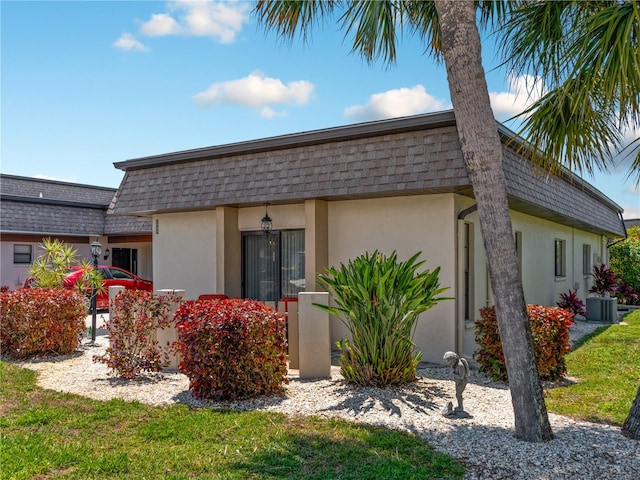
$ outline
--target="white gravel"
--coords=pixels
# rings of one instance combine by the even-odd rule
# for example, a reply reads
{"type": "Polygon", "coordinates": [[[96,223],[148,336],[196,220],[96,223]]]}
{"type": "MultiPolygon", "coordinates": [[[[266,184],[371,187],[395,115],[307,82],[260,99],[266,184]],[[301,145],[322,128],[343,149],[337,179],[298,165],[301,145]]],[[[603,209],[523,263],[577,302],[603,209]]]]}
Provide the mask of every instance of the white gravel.
{"type": "MultiPolygon", "coordinates": [[[[640,442],[622,437],[619,427],[587,422],[549,413],[555,439],[539,445],[514,439],[514,417],[508,388],[503,384],[492,382],[474,369],[464,395],[465,409],[469,415],[463,418],[445,418],[439,411],[454,395],[454,384],[444,367],[423,368],[418,371],[419,380],[413,384],[387,389],[356,387],[346,384],[335,367],[331,379],[300,380],[296,371],[291,370],[286,395],[234,403],[212,403],[199,401],[190,394],[188,379],[180,373],[162,373],[131,381],[114,378],[104,364],[92,362],[92,357],[103,353],[109,341],[103,331],[98,331],[96,347],[84,342],[77,354],[50,359],[19,362],[21,366],[38,371],[38,385],[45,388],[77,394],[96,399],[120,398],[155,405],[182,403],[195,407],[219,407],[273,411],[294,415],[316,415],[322,417],[334,417],[409,431],[424,438],[437,449],[465,462],[467,468],[466,479],[521,479],[640,480],[640,442]]],[[[571,328],[572,341],[600,325],[577,321],[571,328]]]]}

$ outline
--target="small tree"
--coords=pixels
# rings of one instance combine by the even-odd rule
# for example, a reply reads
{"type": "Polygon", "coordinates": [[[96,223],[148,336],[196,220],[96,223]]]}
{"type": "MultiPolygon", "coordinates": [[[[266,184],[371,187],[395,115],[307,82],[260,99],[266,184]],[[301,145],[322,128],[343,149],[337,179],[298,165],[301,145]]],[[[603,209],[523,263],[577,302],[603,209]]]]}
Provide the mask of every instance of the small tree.
{"type": "MultiPolygon", "coordinates": [[[[44,238],[39,247],[43,252],[36,259],[26,273],[35,280],[33,286],[39,287],[60,288],[64,287],[64,279],[73,265],[77,263],[77,252],[73,247],[58,239],[44,238]]],[[[82,273],[76,286],[79,292],[85,294],[96,294],[103,289],[103,278],[88,261],[84,260],[79,264],[82,273]]]]}
{"type": "Polygon", "coordinates": [[[628,237],[620,242],[611,245],[609,249],[610,261],[610,265],[611,269],[620,280],[624,281],[636,292],[640,292],[640,226],[628,228],[628,237]]]}
{"type": "Polygon", "coordinates": [[[418,253],[405,262],[398,262],[396,252],[387,257],[375,250],[371,256],[367,253],[352,260],[347,265],[341,264],[339,269],[329,268],[326,274],[318,274],[319,281],[330,293],[336,306],[317,306],[340,318],[351,334],[351,340],[338,342],[338,346],[343,352],[341,358],[341,373],[347,381],[358,384],[383,386],[414,381],[417,368],[422,356],[421,352],[416,353],[412,339],[419,314],[431,308],[439,301],[446,299],[436,296],[448,289],[439,286],[439,267],[432,272],[426,269],[418,272],[424,262],[417,262],[418,253]]]}

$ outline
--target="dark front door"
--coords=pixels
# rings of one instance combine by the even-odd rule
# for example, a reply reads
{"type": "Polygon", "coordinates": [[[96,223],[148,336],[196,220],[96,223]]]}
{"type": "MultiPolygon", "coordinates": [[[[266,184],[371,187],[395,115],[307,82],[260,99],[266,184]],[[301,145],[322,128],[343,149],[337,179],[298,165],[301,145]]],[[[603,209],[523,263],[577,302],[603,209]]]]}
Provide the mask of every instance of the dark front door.
{"type": "Polygon", "coordinates": [[[279,232],[268,234],[244,234],[243,239],[243,297],[265,302],[278,300],[279,291],[279,243],[280,237],[279,232]]]}
{"type": "Polygon", "coordinates": [[[243,237],[242,255],[243,269],[242,282],[243,288],[242,297],[266,302],[271,301],[275,302],[284,297],[297,297],[297,293],[305,289],[304,281],[305,277],[304,265],[305,261],[304,240],[304,230],[274,231],[267,235],[260,232],[244,232],[243,237]]]}
{"type": "Polygon", "coordinates": [[[112,255],[112,265],[126,270],[132,273],[137,274],[137,269],[138,257],[137,259],[138,249],[122,248],[113,248],[112,255]]]}

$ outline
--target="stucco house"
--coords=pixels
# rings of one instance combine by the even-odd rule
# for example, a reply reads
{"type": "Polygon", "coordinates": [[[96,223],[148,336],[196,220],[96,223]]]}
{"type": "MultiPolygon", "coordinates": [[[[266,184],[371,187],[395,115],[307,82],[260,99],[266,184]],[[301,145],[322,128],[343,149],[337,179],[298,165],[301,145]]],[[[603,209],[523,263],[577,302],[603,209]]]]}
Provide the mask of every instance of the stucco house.
{"type": "Polygon", "coordinates": [[[56,238],[75,247],[80,259],[92,260],[90,253],[90,244],[97,239],[102,243],[103,254],[99,261],[101,265],[112,265],[124,268],[145,278],[152,278],[151,249],[151,219],[132,216],[115,216],[108,213],[117,189],[34,178],[0,174],[0,280],[2,285],[15,289],[23,285],[29,267],[41,252],[38,247],[45,237],[56,238]]]}
{"type": "MultiPolygon", "coordinates": [[[[455,301],[444,301],[420,317],[414,340],[426,361],[440,362],[445,351],[452,349],[470,356],[474,350],[474,323],[480,308],[492,303],[482,239],[472,190],[463,161],[452,111],[371,122],[133,159],[114,164],[125,172],[112,213],[152,218],[153,278],[156,289],[184,289],[189,299],[209,292],[270,301],[317,289],[315,274],[368,251],[396,252],[404,260],[420,250],[428,268],[441,267],[440,281],[455,301]],[[272,220],[272,231],[267,235],[261,231],[261,219],[267,214],[272,220]]],[[[505,144],[505,170],[515,238],[522,267],[523,282],[527,303],[554,305],[560,293],[576,288],[583,299],[591,283],[591,265],[607,261],[607,238],[625,235],[621,208],[589,184],[567,173],[559,176],[541,175],[506,142],[512,133],[500,125],[505,144]]],[[[345,335],[345,328],[334,318],[330,326],[332,342],[345,335]]]]}

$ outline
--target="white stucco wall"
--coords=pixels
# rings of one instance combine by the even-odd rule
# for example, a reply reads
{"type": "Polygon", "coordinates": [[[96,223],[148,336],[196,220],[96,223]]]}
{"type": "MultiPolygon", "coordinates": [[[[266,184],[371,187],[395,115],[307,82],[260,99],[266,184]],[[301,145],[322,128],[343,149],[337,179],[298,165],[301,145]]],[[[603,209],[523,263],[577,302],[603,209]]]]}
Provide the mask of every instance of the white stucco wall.
{"type": "Polygon", "coordinates": [[[154,215],[152,224],[153,234],[153,274],[154,290],[169,289],[186,290],[186,299],[195,299],[202,293],[216,293],[216,219],[215,210],[209,211],[177,213],[154,215]]]}
{"type": "MultiPolygon", "coordinates": [[[[272,220],[273,230],[300,229],[305,228],[305,216],[304,203],[299,204],[287,205],[269,205],[266,210],[269,216],[272,220]]],[[[241,208],[238,213],[238,226],[241,231],[259,231],[261,226],[261,220],[265,214],[265,205],[258,207],[241,208]]]]}
{"type": "MultiPolygon", "coordinates": [[[[583,276],[583,244],[591,244],[591,262],[596,254],[606,263],[607,254],[604,237],[521,213],[511,211],[513,231],[521,234],[521,258],[523,287],[526,303],[555,306],[561,293],[578,288],[578,295],[584,301],[593,282],[591,275],[583,276]],[[566,247],[566,277],[555,278],[555,254],[554,239],[564,240],[566,247]]],[[[486,260],[477,213],[475,212],[466,216],[466,221],[472,223],[476,234],[474,249],[474,276],[475,318],[480,319],[479,308],[494,304],[487,274],[486,260]]],[[[465,329],[463,351],[464,355],[471,355],[478,349],[474,339],[475,327],[471,324],[465,329]]]]}
{"type": "Polygon", "coordinates": [[[592,283],[591,277],[583,275],[582,267],[583,244],[591,245],[592,264],[594,253],[604,258],[606,254],[603,249],[602,237],[587,232],[516,212],[512,212],[513,229],[522,232],[522,271],[525,299],[527,303],[555,306],[561,293],[578,288],[578,295],[584,300],[592,283]],[[566,276],[561,278],[555,278],[554,265],[555,258],[554,245],[554,239],[564,240],[566,247],[566,276]]]}
{"type": "MultiPolygon", "coordinates": [[[[455,296],[455,279],[456,259],[454,199],[454,195],[431,195],[332,202],[328,203],[329,231],[329,265],[336,266],[362,254],[376,250],[388,255],[395,250],[400,260],[406,260],[419,251],[423,252],[420,259],[425,261],[425,268],[433,269],[440,266],[440,284],[452,288],[442,295],[455,296]]],[[[444,352],[455,349],[455,315],[456,305],[454,301],[445,301],[420,316],[414,339],[418,349],[423,352],[423,360],[441,363],[444,352]]],[[[347,332],[341,322],[334,318],[331,324],[331,336],[332,342],[346,336],[347,332]]]]}

